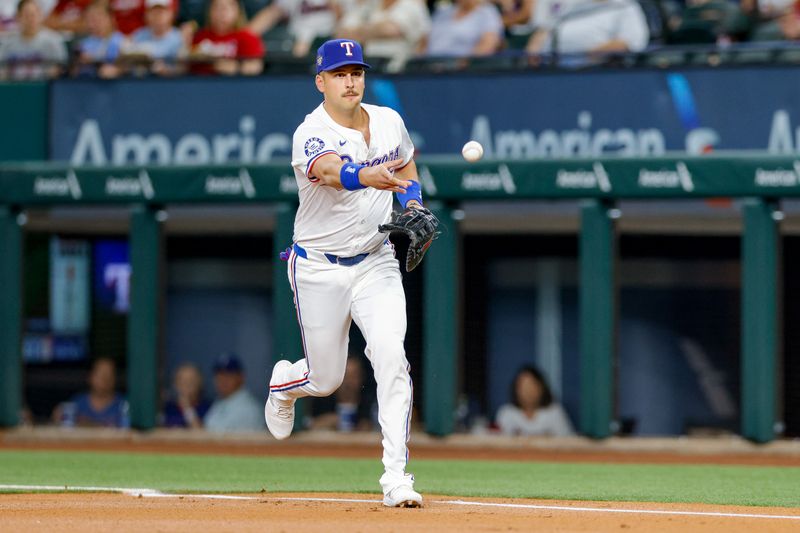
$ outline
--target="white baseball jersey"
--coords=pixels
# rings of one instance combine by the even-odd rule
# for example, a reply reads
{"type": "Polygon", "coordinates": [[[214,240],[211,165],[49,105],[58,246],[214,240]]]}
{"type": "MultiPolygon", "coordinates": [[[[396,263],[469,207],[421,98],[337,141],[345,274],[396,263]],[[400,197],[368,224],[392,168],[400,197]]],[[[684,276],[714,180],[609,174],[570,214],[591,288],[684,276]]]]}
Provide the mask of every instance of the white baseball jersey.
{"type": "Polygon", "coordinates": [[[292,163],[298,183],[300,203],[295,222],[295,246],[289,256],[288,278],[293,291],[305,357],[275,370],[270,381],[270,392],[283,401],[309,396],[328,396],[339,388],[345,373],[351,322],[355,321],[367,342],[365,355],[370,360],[376,381],[380,423],[382,431],[384,473],[379,480],[386,495],[396,487],[413,485],[413,477],[406,472],[413,389],[404,347],[406,324],[405,298],[399,266],[392,247],[383,244],[387,236],[376,229],[391,216],[393,193],[370,188],[351,191],[322,186],[314,175],[314,163],[326,154],[336,154],[344,160],[365,165],[376,165],[401,158],[406,164],[412,159],[414,149],[402,120],[396,112],[388,108],[362,104],[370,118],[370,143],[368,147],[361,132],[337,125],[321,105],[305,118],[294,134],[292,163]],[[318,252],[346,258],[369,252],[356,263],[344,264],[332,260],[318,252]]]}
{"type": "Polygon", "coordinates": [[[349,257],[374,250],[386,240],[386,235],[377,231],[378,226],[387,222],[391,216],[393,193],[368,187],[357,191],[337,190],[331,187],[320,186],[318,178],[314,177],[314,164],[322,155],[334,153],[346,161],[373,166],[400,158],[407,164],[413,158],[414,148],[402,119],[397,112],[389,108],[367,104],[361,104],[370,117],[370,142],[368,146],[361,132],[341,126],[332,119],[320,104],[295,131],[293,138],[292,164],[299,189],[300,204],[295,221],[294,241],[303,247],[343,257],[349,257]]]}

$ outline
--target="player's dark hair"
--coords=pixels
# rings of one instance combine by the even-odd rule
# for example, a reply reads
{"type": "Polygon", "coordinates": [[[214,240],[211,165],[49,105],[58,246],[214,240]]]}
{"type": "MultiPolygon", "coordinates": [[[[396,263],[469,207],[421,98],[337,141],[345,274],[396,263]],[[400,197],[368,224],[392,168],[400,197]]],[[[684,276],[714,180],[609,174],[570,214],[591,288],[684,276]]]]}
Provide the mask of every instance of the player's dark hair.
{"type": "Polygon", "coordinates": [[[530,365],[525,365],[519,369],[511,383],[510,390],[510,395],[512,402],[516,407],[521,408],[520,402],[517,393],[517,383],[520,377],[525,374],[531,375],[540,385],[542,392],[539,407],[547,407],[553,403],[553,396],[549,385],[542,373],[536,368],[530,365]]]}

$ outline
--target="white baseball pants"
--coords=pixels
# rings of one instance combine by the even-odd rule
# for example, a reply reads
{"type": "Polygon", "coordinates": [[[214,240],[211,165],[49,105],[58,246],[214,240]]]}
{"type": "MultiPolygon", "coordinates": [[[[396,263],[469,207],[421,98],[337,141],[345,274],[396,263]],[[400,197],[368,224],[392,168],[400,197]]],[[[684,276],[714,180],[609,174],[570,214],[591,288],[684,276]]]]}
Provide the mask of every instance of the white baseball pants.
{"type": "Polygon", "coordinates": [[[385,472],[380,481],[385,493],[402,484],[410,484],[414,478],[404,473],[408,457],[407,448],[410,428],[413,387],[404,348],[406,328],[406,305],[399,267],[391,244],[384,244],[358,264],[347,266],[331,263],[322,253],[305,250],[306,257],[301,257],[295,248],[290,254],[288,273],[293,292],[306,358],[296,361],[282,378],[279,386],[270,387],[282,400],[310,396],[327,396],[336,391],[342,382],[346,365],[351,321],[355,321],[366,341],[366,355],[372,365],[376,382],[385,472]]]}

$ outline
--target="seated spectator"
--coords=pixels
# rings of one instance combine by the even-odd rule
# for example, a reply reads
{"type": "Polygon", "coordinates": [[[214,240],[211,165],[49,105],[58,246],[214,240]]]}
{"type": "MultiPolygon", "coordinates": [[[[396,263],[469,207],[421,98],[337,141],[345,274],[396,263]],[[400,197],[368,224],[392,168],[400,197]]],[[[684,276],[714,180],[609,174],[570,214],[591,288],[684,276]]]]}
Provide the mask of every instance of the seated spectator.
{"type": "Polygon", "coordinates": [[[45,25],[49,28],[67,34],[82,34],[86,33],[85,22],[85,12],[89,6],[95,0],[58,0],[56,4],[45,21],[45,25]]]}
{"type": "Polygon", "coordinates": [[[332,35],[334,31],[337,17],[335,0],[276,0],[255,14],[247,28],[257,35],[261,35],[275,27],[278,23],[288,20],[288,30],[294,41],[292,50],[292,54],[296,57],[305,57],[310,51],[311,46],[315,39],[332,35]]]}
{"type": "Polygon", "coordinates": [[[204,419],[204,424],[207,430],[214,432],[227,432],[260,431],[266,426],[263,413],[263,402],[258,402],[244,386],[244,371],[241,361],[234,354],[223,354],[216,361],[214,367],[214,382],[218,397],[211,406],[204,419]]]}
{"type": "Polygon", "coordinates": [[[503,25],[501,16],[496,6],[483,0],[456,0],[455,4],[442,6],[434,13],[427,42],[423,41],[425,54],[432,57],[463,57],[492,55],[500,49],[503,41],[503,25]]]}
{"type": "Polygon", "coordinates": [[[0,44],[0,79],[8,78],[18,80],[45,79],[58,76],[67,62],[67,50],[62,37],[57,33],[42,26],[43,20],[41,9],[35,0],[19,0],[17,13],[18,31],[9,34],[0,44]]]}
{"type": "Polygon", "coordinates": [[[315,407],[320,406],[324,408],[319,410],[309,424],[310,429],[333,429],[343,432],[350,432],[356,430],[369,430],[373,428],[372,417],[372,408],[375,402],[367,399],[364,394],[364,379],[362,362],[358,356],[350,356],[347,361],[344,378],[333,397],[315,398],[315,407]]]}
{"type": "Polygon", "coordinates": [[[203,427],[203,419],[212,405],[203,395],[203,380],[199,369],[193,364],[185,363],[177,368],[174,375],[173,388],[173,398],[164,403],[162,426],[171,427],[199,429],[203,427]]]}
{"type": "Polygon", "coordinates": [[[364,47],[364,53],[371,58],[382,58],[390,60],[386,67],[389,72],[397,72],[403,69],[407,61],[418,49],[423,38],[427,36],[431,26],[431,22],[427,7],[422,0],[361,0],[354,8],[345,13],[339,25],[336,37],[359,41],[364,47]]]}
{"type": "Polygon", "coordinates": [[[123,46],[122,57],[130,61],[143,60],[150,62],[150,71],[155,74],[162,75],[171,75],[180,73],[180,68],[176,61],[184,54],[184,42],[182,34],[173,24],[175,13],[173,0],[146,0],[147,9],[145,15],[147,26],[136,31],[128,42],[123,46]]]}
{"type": "Polygon", "coordinates": [[[526,365],[518,371],[511,385],[511,404],[505,404],[499,408],[496,418],[496,422],[503,434],[528,436],[532,435],[569,436],[575,433],[566,413],[560,405],[554,401],[548,385],[542,374],[535,368],[526,365]]]}
{"type": "Polygon", "coordinates": [[[97,75],[103,78],[115,78],[122,72],[115,63],[120,53],[125,38],[121,33],[115,30],[114,23],[109,7],[103,0],[95,0],[85,11],[85,26],[88,32],[88,36],[81,40],[78,46],[79,75],[97,75]]]}
{"type": "Polygon", "coordinates": [[[595,0],[590,2],[575,5],[554,21],[551,28],[543,28],[533,34],[526,48],[528,52],[533,54],[554,52],[567,54],[586,53],[637,52],[645,49],[649,41],[649,30],[644,13],[639,3],[634,0],[595,0]]]}
{"type": "Polygon", "coordinates": [[[203,63],[194,65],[191,70],[194,74],[255,75],[262,73],[263,67],[264,46],[260,39],[246,28],[246,20],[237,0],[211,0],[207,14],[208,25],[195,34],[192,43],[191,58],[203,63]]]}
{"type": "Polygon", "coordinates": [[[68,402],[63,403],[56,407],[53,414],[53,419],[55,423],[68,427],[76,426],[83,427],[107,427],[126,428],[130,426],[128,403],[123,396],[115,392],[116,378],[115,373],[116,369],[114,361],[109,358],[98,358],[92,365],[88,379],[89,391],[75,396],[68,402]]]}

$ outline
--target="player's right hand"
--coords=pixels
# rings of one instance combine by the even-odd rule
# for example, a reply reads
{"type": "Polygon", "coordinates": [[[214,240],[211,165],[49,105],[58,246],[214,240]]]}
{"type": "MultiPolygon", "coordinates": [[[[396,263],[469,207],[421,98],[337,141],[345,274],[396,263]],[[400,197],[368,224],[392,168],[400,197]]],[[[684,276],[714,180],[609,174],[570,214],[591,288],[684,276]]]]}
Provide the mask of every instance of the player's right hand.
{"type": "Polygon", "coordinates": [[[363,185],[381,190],[386,190],[399,193],[405,193],[407,188],[411,186],[411,181],[396,178],[393,173],[394,169],[403,163],[403,158],[390,161],[379,165],[363,168],[359,173],[359,182],[363,185]]]}

